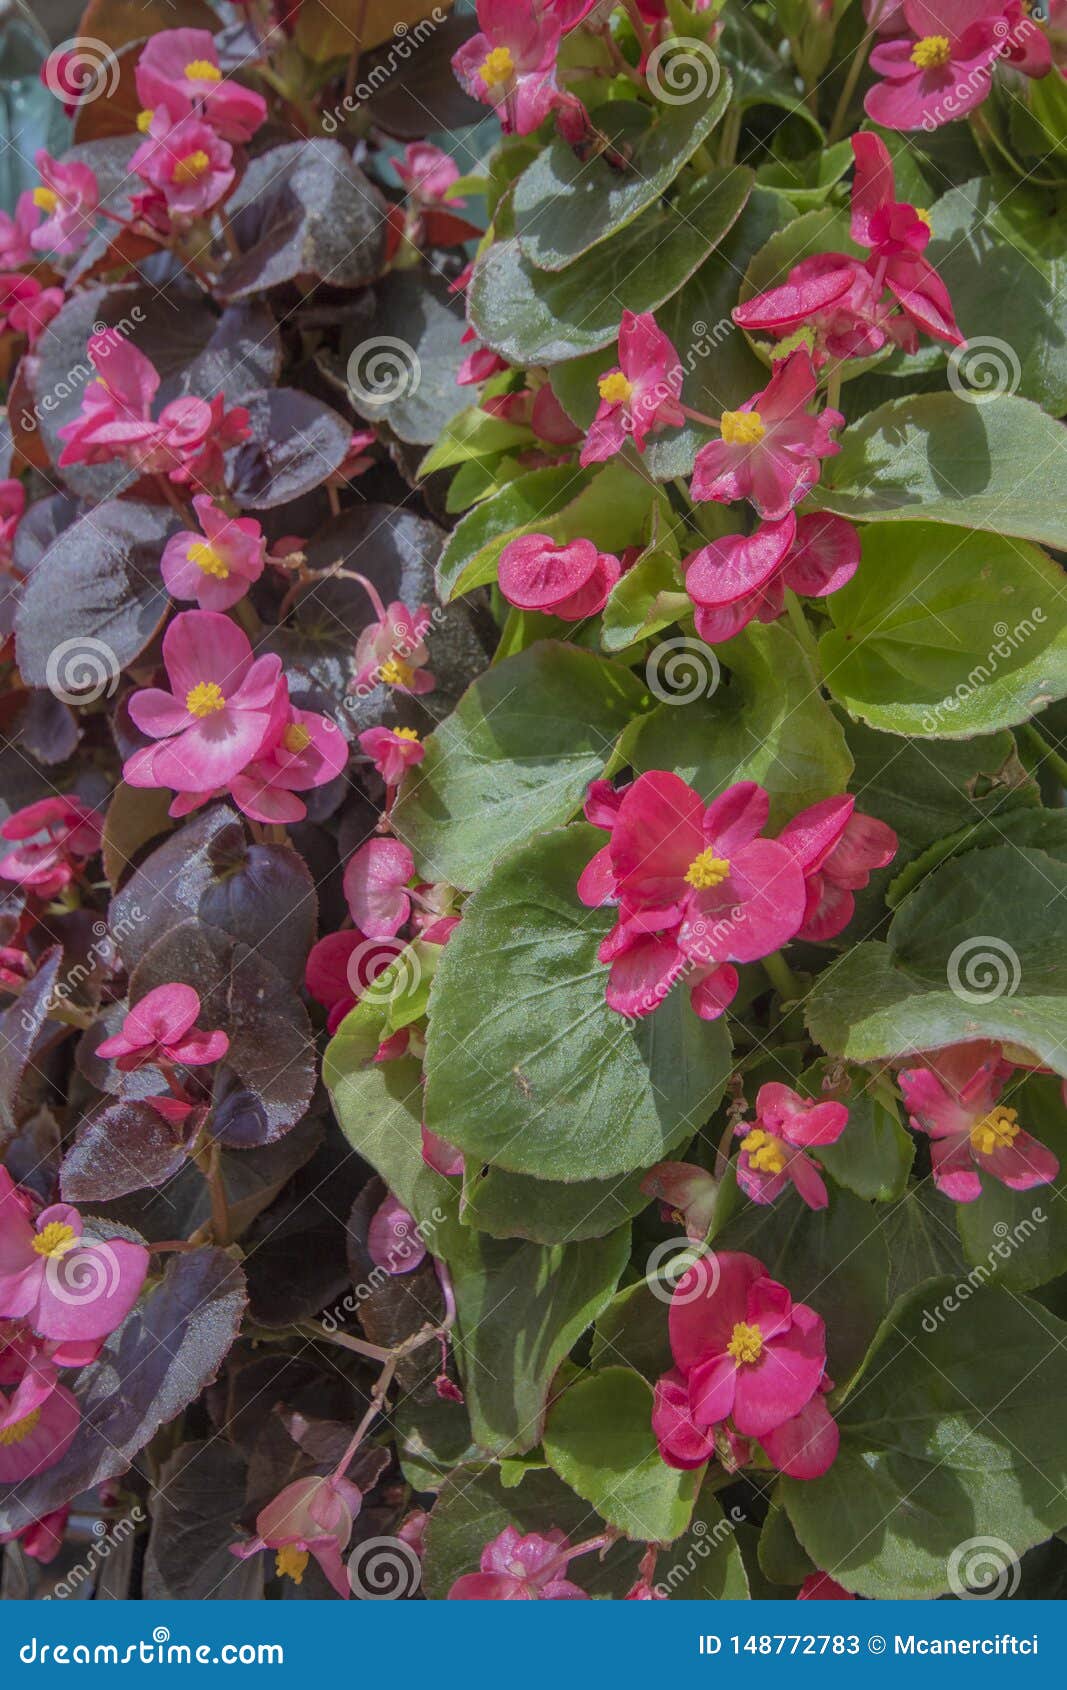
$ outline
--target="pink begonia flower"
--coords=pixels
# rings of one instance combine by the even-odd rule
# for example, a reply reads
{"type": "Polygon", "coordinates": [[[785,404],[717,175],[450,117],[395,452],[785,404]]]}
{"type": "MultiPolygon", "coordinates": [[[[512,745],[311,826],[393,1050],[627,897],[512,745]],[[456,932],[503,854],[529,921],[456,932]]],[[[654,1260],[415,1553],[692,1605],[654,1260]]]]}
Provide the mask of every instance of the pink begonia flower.
{"type": "Polygon", "coordinates": [[[159,32],[149,38],[138,60],[135,76],[138,100],[150,112],[165,111],[175,123],[197,112],[225,141],[245,142],[251,139],[267,116],[266,100],[260,94],[222,75],[215,40],[208,30],[181,28],[159,32]]]}
{"type": "Polygon", "coordinates": [[[426,1546],[425,1537],[430,1515],[423,1509],[416,1509],[407,1515],[396,1529],[396,1537],[415,1551],[421,1561],[424,1557],[426,1546]]]}
{"type": "Polygon", "coordinates": [[[463,1153],[456,1147],[432,1131],[423,1123],[421,1129],[421,1155],[425,1164],[444,1176],[452,1177],[464,1174],[464,1162],[463,1153]]]}
{"type": "Polygon", "coordinates": [[[45,148],[35,154],[36,167],[42,179],[41,185],[32,191],[33,204],[45,214],[44,219],[30,234],[30,243],[35,252],[54,254],[72,254],[84,246],[92,232],[99,203],[99,188],[95,174],[89,166],[74,162],[65,164],[52,158],[45,148]]]}
{"type": "Polygon", "coordinates": [[[63,289],[57,287],[45,288],[34,277],[17,273],[0,273],[0,334],[9,333],[25,336],[30,347],[34,346],[48,324],[56,316],[64,301],[63,289]]]}
{"type": "Polygon", "coordinates": [[[355,659],[357,666],[354,688],[358,695],[365,696],[382,684],[413,695],[423,695],[435,689],[436,681],[426,668],[430,656],[423,640],[434,622],[429,609],[424,605],[413,611],[401,601],[393,601],[386,607],[368,582],[363,583],[371,594],[377,616],[360,634],[356,644],[355,659]]]}
{"type": "Polygon", "coordinates": [[[156,422],[151,414],[161,379],[151,361],[115,329],[91,336],[87,351],[98,377],[85,387],[80,415],[57,431],[65,444],[57,466],[123,461],[145,474],[166,474],[177,483],[208,487],[220,483],[224,467],[223,452],[249,437],[248,411],[242,406],[227,408],[222,393],[209,402],[187,395],[165,404],[156,422]]]}
{"type": "Polygon", "coordinates": [[[202,532],[184,531],[169,538],[162,555],[161,571],[167,591],[178,600],[195,600],[203,611],[224,611],[239,601],[263,572],[267,544],[259,523],[253,519],[230,517],[206,495],[198,494],[192,501],[202,532]]]}
{"type": "Polygon", "coordinates": [[[29,888],[42,897],[53,897],[68,885],[100,848],[103,824],[97,812],[77,797],[70,795],[41,799],[15,812],[0,825],[0,837],[16,843],[16,849],[0,858],[0,876],[29,888]]]}
{"type": "Polygon", "coordinates": [[[667,1593],[660,1590],[646,1580],[637,1581],[626,1594],[623,1600],[662,1600],[667,1599],[667,1593]]]}
{"type": "Polygon", "coordinates": [[[855,1596],[846,1590],[827,1573],[818,1571],[808,1574],[797,1593],[797,1600],[856,1600],[855,1596]]]}
{"type": "Polygon", "coordinates": [[[310,995],[328,1011],[327,1029],[332,1034],[376,977],[385,970],[405,948],[403,942],[395,940],[372,941],[358,931],[350,929],[324,936],[311,949],[306,963],[305,984],[310,995]]]}
{"type": "MultiPolygon", "coordinates": [[[[769,1277],[763,1265],[749,1254],[722,1252],[701,1257],[681,1277],[672,1296],[668,1324],[674,1367],[656,1383],[652,1420],[662,1459],[675,1468],[698,1468],[715,1452],[715,1429],[757,1440],[776,1466],[796,1477],[814,1477],[827,1470],[837,1453],[837,1429],[822,1401],[825,1376],[825,1330],[823,1320],[807,1305],[793,1302],[787,1289],[769,1277]]],[[[743,1461],[743,1445],[735,1445],[735,1456],[743,1461]]]]}
{"type": "Polygon", "coordinates": [[[132,156],[129,168],[165,201],[167,215],[179,229],[206,215],[229,193],[236,177],[231,146],[217,134],[210,124],[190,116],[172,124],[164,112],[155,116],[145,140],[132,156]]]}
{"type": "Polygon", "coordinates": [[[446,203],[452,209],[464,209],[467,202],[461,198],[446,198],[448,191],[460,177],[460,170],[454,159],[433,144],[423,141],[408,144],[402,157],[392,159],[393,169],[409,194],[424,204],[446,203]]]}
{"type": "Polygon", "coordinates": [[[563,408],[550,384],[547,380],[536,392],[530,415],[530,424],[538,438],[551,444],[562,446],[572,446],[583,438],[583,431],[572,421],[563,408]]]}
{"type": "Polygon", "coordinates": [[[710,543],[686,560],[686,588],[696,607],[695,630],[710,645],[735,637],[754,617],[765,623],[776,620],[784,611],[786,588],[810,597],[825,597],[850,581],[860,561],[859,532],[845,519],[821,511],[798,518],[791,511],[778,522],[763,523],[751,536],[731,535],[710,543]]]}
{"type": "Polygon", "coordinates": [[[640,1189],[644,1195],[660,1200],[662,1217],[684,1225],[687,1237],[698,1243],[704,1242],[714,1214],[719,1192],[719,1182],[705,1169],[694,1164],[667,1161],[655,1165],[642,1177],[640,1189]]]}
{"type": "Polygon", "coordinates": [[[899,35],[906,30],[907,24],[904,15],[903,0],[863,0],[863,10],[866,23],[880,37],[899,35]]]}
{"type": "Polygon", "coordinates": [[[327,480],[326,486],[345,487],[372,467],[375,461],[373,457],[368,455],[368,448],[377,444],[378,435],[374,429],[353,430],[345,458],[338,468],[327,480]]]}
{"type": "Polygon", "coordinates": [[[593,860],[579,881],[579,897],[589,905],[604,904],[607,873],[620,908],[617,926],[600,945],[598,957],[612,966],[606,993],[608,1004],[622,1014],[641,1016],[651,1012],[687,966],[696,965],[689,987],[695,1012],[708,1020],[721,1014],[736,992],[738,980],[731,963],[752,961],[775,951],[795,934],[805,903],[803,874],[788,852],[772,841],[758,838],[769,814],[769,794],[753,783],[737,784],[708,805],[674,773],[653,771],[640,775],[621,796],[608,847],[593,860]]]}
{"type": "Polygon", "coordinates": [[[705,445],[697,454],[691,485],[693,499],[729,502],[746,497],[766,521],[780,521],[819,481],[820,460],[841,450],[831,437],[831,430],[844,424],[843,414],[827,405],[815,416],[807,410],[816,390],[816,378],[810,355],[802,348],[776,364],[767,387],[750,398],[738,411],[722,413],[720,438],[705,445]]]}
{"type": "Polygon", "coordinates": [[[281,659],[269,653],[254,660],[247,636],[228,618],[215,612],[189,611],[174,617],[163,638],[162,655],[172,691],[149,687],[131,695],[128,713],[140,731],[164,743],[150,751],[151,781],[146,781],[142,772],[146,760],[139,752],[127,761],[123,778],[135,777],[131,784],[161,784],[180,792],[202,792],[227,785],[261,752],[272,724],[272,707],[281,682],[281,659]]]}
{"type": "Polygon", "coordinates": [[[35,260],[31,239],[32,233],[40,221],[40,209],[36,202],[33,190],[29,189],[21,193],[18,199],[14,218],[5,211],[0,211],[0,269],[20,270],[35,260]]]}
{"type": "Polygon", "coordinates": [[[19,479],[0,479],[0,569],[8,567],[13,559],[14,542],[26,509],[26,493],[24,485],[19,479]]]}
{"type": "MultiPolygon", "coordinates": [[[[80,1408],[72,1393],[59,1383],[55,1366],[31,1359],[10,1396],[0,1388],[0,1484],[16,1484],[47,1470],[61,1460],[73,1440],[81,1420],[80,1408]]],[[[0,1541],[10,1541],[11,1534],[0,1541]]]]}
{"type": "Polygon", "coordinates": [[[756,1124],[741,1122],[734,1130],[741,1141],[737,1165],[737,1183],[750,1199],[760,1205],[772,1204],[791,1183],[809,1208],[822,1209],[828,1205],[828,1194],[818,1166],[804,1153],[810,1148],[836,1143],[850,1119],[847,1107],[835,1101],[812,1103],[778,1081],[762,1085],[756,1097],[756,1124]]]}
{"type": "Polygon", "coordinates": [[[541,125],[558,98],[555,76],[555,62],[562,34],[561,22],[533,0],[478,0],[477,13],[480,30],[453,55],[452,67],[464,90],[474,99],[495,107],[504,133],[529,134],[541,125]]]}
{"type": "Polygon", "coordinates": [[[254,1538],[230,1546],[230,1553],[244,1560],[267,1548],[275,1551],[275,1576],[288,1576],[299,1586],[302,1582],[309,1558],[313,1556],[338,1596],[349,1600],[351,1589],[342,1555],[351,1537],[354,1520],[361,1510],[362,1496],[357,1486],[336,1475],[326,1477],[308,1477],[288,1485],[257,1514],[254,1538]]]}
{"type": "Polygon", "coordinates": [[[447,1600],[588,1600],[588,1593],[566,1578],[568,1538],[559,1528],[552,1528],[548,1532],[523,1535],[513,1526],[508,1526],[482,1549],[479,1572],[464,1575],[454,1582],[448,1593],[447,1600]]]}
{"type": "Polygon", "coordinates": [[[82,1221],[77,1209],[62,1203],[44,1209],[34,1224],[24,1210],[7,1170],[0,1167],[0,1315],[24,1321],[43,1338],[80,1341],[106,1337],[122,1323],[139,1296],[148,1270],[149,1254],[143,1246],[118,1237],[102,1242],[82,1242],[82,1221]]]}
{"type": "Polygon", "coordinates": [[[680,426],[685,420],[679,401],[682,385],[682,366],[672,343],[657,325],[651,312],[637,314],[624,310],[619,335],[619,365],[601,375],[597,386],[601,401],[579,457],[582,465],[604,461],[617,454],[631,438],[639,452],[644,452],[648,435],[666,426],[680,426]]]}
{"type": "Polygon", "coordinates": [[[999,37],[1002,23],[1007,28],[1001,39],[1001,52],[1007,65],[1032,79],[1040,79],[1050,71],[1053,63],[1052,46],[1048,35],[1031,14],[1029,0],[1008,0],[1002,19],[994,26],[999,37]]]}
{"type": "Polygon", "coordinates": [[[381,726],[376,726],[361,733],[358,737],[359,746],[372,761],[376,770],[385,783],[388,791],[395,789],[400,783],[408,768],[416,766],[424,760],[425,748],[415,730],[406,728],[391,729],[381,726]]]}
{"type": "Polygon", "coordinates": [[[270,731],[267,742],[251,763],[229,781],[229,792],[240,810],[250,818],[267,824],[288,825],[305,819],[308,807],[297,794],[329,783],[343,772],[349,757],[349,746],[344,734],[330,717],[297,708],[282,697],[282,725],[277,737],[270,731]]]}
{"type": "Polygon", "coordinates": [[[201,1013],[201,1000],[194,988],[183,983],[169,983],[152,989],[126,1014],[120,1031],[97,1046],[96,1055],[114,1061],[120,1072],[132,1072],[146,1065],[163,1063],[190,1066],[201,1066],[220,1061],[229,1048],[228,1035],[222,1031],[207,1032],[194,1026],[201,1013]]]}
{"type": "Polygon", "coordinates": [[[871,120],[891,130],[933,129],[964,116],[984,101],[991,86],[992,68],[1009,27],[1003,23],[1004,0],[903,0],[902,11],[907,34],[879,42],[870,53],[870,68],[883,79],[868,89],[863,106],[871,120]]]}
{"type": "MultiPolygon", "coordinates": [[[[477,344],[460,365],[455,378],[456,385],[481,385],[495,375],[510,368],[508,361],[489,348],[477,344]]],[[[461,337],[461,344],[471,344],[477,342],[477,335],[474,327],[468,327],[461,337]]]]}
{"type": "Polygon", "coordinates": [[[401,1275],[414,1271],[427,1256],[427,1248],[417,1229],[414,1218],[404,1205],[390,1193],[379,1206],[370,1221],[368,1233],[368,1252],[374,1264],[392,1275],[401,1275]]]}
{"type": "Polygon", "coordinates": [[[569,622],[581,621],[602,611],[622,571],[618,557],[599,552],[594,543],[583,538],[557,544],[546,534],[527,534],[509,542],[502,550],[497,568],[500,591],[508,602],[521,609],[551,614],[569,622]]]}
{"type": "MultiPolygon", "coordinates": [[[[67,1504],[45,1515],[19,1530],[0,1534],[0,1543],[19,1541],[23,1552],[43,1565],[51,1564],[62,1548],[71,1505],[67,1504]]],[[[66,1451],[61,1441],[56,1460],[66,1451]]]]}
{"type": "Polygon", "coordinates": [[[796,815],[781,832],[778,841],[790,851],[805,875],[807,903],[798,937],[820,943],[837,936],[851,920],[855,910],[854,892],[867,886],[872,870],[887,866],[898,852],[898,837],[892,828],[875,818],[855,812],[853,797],[845,795],[821,801],[796,815]]]}
{"type": "Polygon", "coordinates": [[[411,915],[411,901],[408,886],[415,873],[415,863],[410,849],[397,839],[374,838],[364,843],[349,860],[344,871],[343,888],[348,907],[356,926],[371,939],[392,939],[411,915]]]}
{"type": "Polygon", "coordinates": [[[955,1202],[973,1202],[982,1194],[979,1170],[1013,1190],[1024,1190],[1053,1181],[1060,1171],[1057,1156],[1019,1127],[1017,1111],[998,1102],[1014,1066],[1003,1059],[999,1046],[982,1041],[951,1046],[926,1059],[925,1065],[901,1071],[899,1082],[912,1127],[930,1136],[933,1178],[937,1187],[955,1202]]]}
{"type": "Polygon", "coordinates": [[[915,328],[956,346],[965,343],[956,323],[948,291],[937,272],[922,255],[931,235],[928,220],[907,203],[896,201],[892,157],[880,137],[865,131],[851,138],[856,167],[851,200],[851,234],[856,243],[872,250],[867,267],[880,291],[883,282],[915,328]]]}
{"type": "Polygon", "coordinates": [[[749,332],[787,340],[798,331],[809,341],[814,367],[821,369],[829,360],[872,356],[891,339],[909,353],[919,345],[916,330],[882,295],[882,287],[862,261],[844,254],[824,253],[804,259],[790,271],[786,282],[738,306],[732,313],[734,321],[749,332]]]}

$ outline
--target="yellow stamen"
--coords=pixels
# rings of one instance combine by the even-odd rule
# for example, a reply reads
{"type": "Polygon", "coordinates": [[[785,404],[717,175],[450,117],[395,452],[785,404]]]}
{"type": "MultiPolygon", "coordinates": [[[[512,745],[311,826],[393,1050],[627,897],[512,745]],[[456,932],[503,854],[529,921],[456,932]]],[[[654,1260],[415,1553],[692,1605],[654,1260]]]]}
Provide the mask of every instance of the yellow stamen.
{"type": "Polygon", "coordinates": [[[721,420],[721,438],[727,445],[753,445],[762,440],[766,432],[759,413],[754,411],[728,411],[723,413],[721,420]]]}
{"type": "Polygon", "coordinates": [[[230,572],[228,565],[216,549],[209,544],[201,541],[194,541],[188,548],[188,558],[207,576],[221,580],[228,579],[230,572]]]}
{"type": "Polygon", "coordinates": [[[760,1128],[754,1128],[742,1139],[740,1148],[748,1153],[750,1165],[754,1170],[775,1175],[780,1174],[785,1167],[788,1158],[786,1148],[782,1141],[760,1128]]]}
{"type": "Polygon", "coordinates": [[[298,723],[292,723],[286,726],[282,736],[282,741],[285,749],[291,753],[298,753],[304,751],[311,742],[311,735],[307,728],[298,723]]]}
{"type": "Polygon", "coordinates": [[[929,228],[932,228],[931,218],[928,210],[924,208],[913,208],[915,212],[916,217],[929,228]]]}
{"type": "Polygon", "coordinates": [[[515,74],[515,64],[510,51],[505,47],[498,47],[491,51],[481,65],[480,72],[483,81],[488,88],[493,88],[509,82],[515,74]]]}
{"type": "Polygon", "coordinates": [[[735,1358],[739,1365],[755,1363],[760,1357],[763,1346],[763,1339],[760,1327],[743,1322],[734,1324],[732,1336],[727,1346],[727,1351],[735,1358]]]}
{"type": "Polygon", "coordinates": [[[910,56],[911,62],[921,69],[937,69],[942,67],[950,60],[951,50],[949,39],[941,35],[933,35],[922,38],[915,43],[910,56]]]}
{"type": "Polygon", "coordinates": [[[200,682],[187,693],[185,702],[187,711],[194,716],[202,718],[222,710],[225,706],[225,698],[221,688],[217,683],[200,682]]]}
{"type": "Polygon", "coordinates": [[[309,1552],[292,1545],[279,1548],[276,1553],[276,1576],[289,1576],[297,1585],[301,1584],[309,1558],[309,1552]]]}
{"type": "Polygon", "coordinates": [[[143,134],[148,133],[155,115],[154,110],[146,108],[139,112],[136,121],[136,126],[138,131],[143,134]]]}
{"type": "Polygon", "coordinates": [[[970,1134],[970,1141],[974,1149],[981,1154],[990,1155],[1000,1148],[1010,1145],[1016,1138],[1021,1130],[1017,1122],[1017,1110],[998,1105],[975,1123],[970,1134]]]}
{"type": "Polygon", "coordinates": [[[41,185],[34,189],[32,195],[34,205],[48,214],[54,213],[59,203],[57,192],[45,186],[41,185]]]}
{"type": "Polygon", "coordinates": [[[414,670],[408,665],[396,657],[392,657],[382,664],[379,672],[381,681],[390,686],[409,686],[414,677],[414,670]]]}
{"type": "Polygon", "coordinates": [[[601,398],[611,404],[624,404],[630,399],[633,389],[633,384],[620,370],[607,374],[599,380],[598,389],[601,398]]]}
{"type": "Polygon", "coordinates": [[[220,81],[222,74],[219,68],[208,60],[193,60],[185,66],[184,75],[187,80],[216,83],[220,81]]]}
{"type": "Polygon", "coordinates": [[[409,728],[399,728],[394,730],[395,736],[415,743],[419,743],[419,735],[416,730],[409,728]]]}
{"type": "Polygon", "coordinates": [[[730,874],[730,861],[716,857],[711,849],[706,849],[692,861],[685,875],[686,882],[698,890],[714,888],[723,882],[730,874]]]}
{"type": "Polygon", "coordinates": [[[36,1234],[32,1242],[32,1247],[37,1254],[51,1258],[60,1257],[76,1245],[78,1236],[69,1225],[58,1222],[50,1222],[36,1234]]]}
{"type": "Polygon", "coordinates": [[[9,1426],[0,1430],[0,1446],[8,1447],[22,1443],[34,1430],[40,1420],[41,1410],[38,1406],[29,1415],[9,1426]]]}
{"type": "Polygon", "coordinates": [[[174,167],[173,182],[184,185],[196,181],[210,170],[211,162],[208,154],[201,149],[189,154],[178,160],[174,167]]]}

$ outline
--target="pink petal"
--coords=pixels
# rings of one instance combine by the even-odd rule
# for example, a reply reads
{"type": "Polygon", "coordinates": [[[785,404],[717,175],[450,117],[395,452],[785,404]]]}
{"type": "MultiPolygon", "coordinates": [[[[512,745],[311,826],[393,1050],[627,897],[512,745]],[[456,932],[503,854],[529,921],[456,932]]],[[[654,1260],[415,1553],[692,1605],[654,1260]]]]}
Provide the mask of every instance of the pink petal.
{"type": "Polygon", "coordinates": [[[415,874],[414,859],[408,847],[396,840],[374,839],[364,843],[348,862],[343,877],[344,892],[353,921],[369,938],[393,938],[409,917],[411,905],[406,886],[415,874]]]}

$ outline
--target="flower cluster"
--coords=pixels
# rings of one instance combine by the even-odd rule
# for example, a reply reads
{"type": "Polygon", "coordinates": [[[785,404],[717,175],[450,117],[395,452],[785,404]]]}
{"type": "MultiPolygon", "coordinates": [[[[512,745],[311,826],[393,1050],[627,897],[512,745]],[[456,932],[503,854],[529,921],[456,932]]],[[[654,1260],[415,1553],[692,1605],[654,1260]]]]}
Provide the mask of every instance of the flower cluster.
{"type": "Polygon", "coordinates": [[[1018,1192],[1055,1181],[1059,1173],[1059,1159],[1019,1125],[1017,1110],[1001,1101],[1016,1069],[998,1046],[984,1040],[951,1046],[927,1057],[922,1066],[903,1068],[898,1078],[912,1127],[929,1136],[934,1183],[955,1202],[971,1203],[981,1195],[983,1174],[1018,1192]]]}

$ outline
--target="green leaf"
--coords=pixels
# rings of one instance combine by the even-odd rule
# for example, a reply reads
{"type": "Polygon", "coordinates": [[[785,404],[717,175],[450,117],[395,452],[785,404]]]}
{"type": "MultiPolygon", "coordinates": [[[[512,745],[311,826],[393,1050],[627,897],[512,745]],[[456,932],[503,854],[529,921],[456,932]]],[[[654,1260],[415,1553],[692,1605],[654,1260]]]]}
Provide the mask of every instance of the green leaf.
{"type": "Polygon", "coordinates": [[[392,816],[395,833],[409,845],[424,876],[469,890],[481,884],[500,856],[534,832],[566,821],[581,806],[589,781],[602,773],[624,728],[642,708],[646,697],[639,681],[620,665],[570,645],[542,641],[489,669],[467,689],[454,712],[425,740],[425,760],[408,774],[392,816]]]}
{"type": "Polygon", "coordinates": [[[952,1208],[930,1182],[918,1183],[890,1210],[881,1224],[890,1257],[889,1306],[922,1284],[963,1270],[963,1260],[958,1234],[953,1223],[952,1208]]]}
{"type": "Polygon", "coordinates": [[[836,184],[853,164],[853,155],[850,141],[846,139],[826,149],[822,149],[798,159],[775,160],[760,166],[757,173],[758,182],[786,195],[799,213],[821,208],[836,184]]]}
{"type": "Polygon", "coordinates": [[[841,726],[820,695],[809,662],[791,633],[781,626],[752,623],[740,636],[713,650],[695,638],[665,643],[652,651],[645,669],[651,689],[666,697],[677,689],[678,702],[666,702],[635,726],[624,745],[636,770],[674,769],[709,800],[734,782],[751,779],[765,786],[772,796],[771,826],[777,828],[803,807],[846,788],[853,768],[841,726]],[[719,659],[730,671],[729,685],[721,681],[719,659]]]}
{"type": "Polygon", "coordinates": [[[692,604],[683,586],[677,553],[672,547],[653,545],[619,578],[603,612],[602,643],[606,651],[615,652],[624,649],[690,613],[692,604]]]}
{"type": "Polygon", "coordinates": [[[466,1168],[462,1215],[463,1223],[498,1238],[520,1237],[542,1243],[570,1243],[604,1236],[639,1213],[649,1202],[641,1190],[642,1170],[624,1179],[594,1180],[567,1183],[539,1180],[474,1161],[466,1168]]]}
{"type": "Polygon", "coordinates": [[[657,1274],[622,1288],[611,1301],[596,1323],[591,1350],[591,1365],[597,1368],[616,1363],[634,1369],[652,1384],[674,1365],[670,1347],[667,1318],[671,1289],[669,1282],[657,1274]]]}
{"type": "Polygon", "coordinates": [[[623,307],[636,312],[655,310],[682,286],[731,227],[750,193],[754,176],[748,169],[733,167],[695,180],[672,205],[655,204],[633,223],[559,273],[538,270],[529,261],[506,224],[479,262],[467,294],[469,318],[482,340],[517,365],[553,364],[611,344],[617,338],[623,307]]]}
{"type": "Polygon", "coordinates": [[[583,470],[571,464],[524,473],[461,520],[451,536],[437,566],[437,589],[445,602],[496,579],[499,555],[509,541],[528,532],[544,533],[558,543],[577,538],[594,537],[601,551],[620,551],[640,538],[642,527],[655,500],[664,496],[631,466],[618,459],[603,466],[583,470]]]}
{"type": "Polygon", "coordinates": [[[630,1229],[625,1225],[605,1239],[548,1247],[517,1240],[500,1241],[466,1230],[448,1253],[457,1305],[456,1347],[475,1444],[491,1455],[507,1457],[524,1453],[540,1443],[549,1393],[556,1370],[613,1295],[629,1255],[630,1229]]]}
{"type": "Polygon", "coordinates": [[[801,1543],[816,1565],[862,1596],[895,1599],[938,1596],[952,1587],[951,1559],[960,1546],[987,1535],[1003,1542],[1016,1557],[1067,1524],[1067,1433],[1061,1408],[1067,1388],[1067,1326],[1026,1299],[986,1288],[942,1323],[932,1316],[939,1295],[953,1291],[951,1280],[923,1287],[895,1306],[872,1346],[863,1372],[839,1414],[841,1449],[828,1473],[814,1482],[782,1480],[781,1495],[801,1543]]]}
{"type": "MultiPolygon", "coordinates": [[[[662,196],[726,111],[732,90],[728,75],[712,80],[705,98],[651,108],[629,99],[598,107],[597,123],[602,132],[626,150],[627,161],[621,168],[602,157],[587,158],[561,138],[556,138],[523,173],[516,186],[514,198],[515,226],[524,258],[539,271],[559,272],[630,224],[662,196]]],[[[709,49],[709,67],[715,60],[709,49]]]]}
{"type": "Polygon", "coordinates": [[[844,1099],[850,1111],[848,1125],[836,1143],[819,1147],[814,1155],[839,1186],[844,1186],[861,1198],[888,1201],[901,1197],[906,1188],[914,1157],[914,1141],[901,1123],[897,1114],[869,1089],[861,1089],[844,1099]]]}
{"type": "Polygon", "coordinates": [[[420,479],[455,465],[487,458],[509,450],[513,447],[527,445],[535,438],[531,429],[492,415],[475,405],[463,411],[447,424],[419,467],[420,479]]]}
{"type": "Polygon", "coordinates": [[[764,1574],[772,1583],[782,1585],[799,1585],[813,1572],[817,1570],[797,1539],[787,1513],[780,1503],[776,1501],[771,1505],[761,1531],[758,1548],[759,1565],[764,1574]]]}
{"type": "Polygon", "coordinates": [[[557,1398],[549,1414],[544,1436],[544,1451],[551,1468],[605,1519],[628,1537],[646,1542],[671,1543],[687,1528],[705,1468],[683,1472],[670,1467],[661,1458],[651,1424],[653,1391],[639,1373],[613,1366],[600,1373],[583,1377],[557,1398]]]}
{"type": "Polygon", "coordinates": [[[1067,864],[1041,851],[1002,845],[952,858],[922,881],[894,916],[886,943],[863,943],[818,978],[808,1001],[808,1025],[814,1039],[829,1053],[866,1063],[981,1038],[1017,1043],[1058,1073],[1067,1073],[1067,1052],[1063,1040],[1067,974],[1067,864]]]}
{"type": "Polygon", "coordinates": [[[744,1520],[742,1509],[735,1503],[727,1514],[706,1484],[697,1501],[688,1531],[672,1548],[670,1555],[660,1557],[655,1578],[655,1588],[669,1599],[692,1601],[748,1600],[750,1590],[739,1542],[744,1520]]]}
{"type": "Polygon", "coordinates": [[[887,522],[864,529],[862,563],[854,579],[826,602],[834,625],[819,646],[827,687],[849,712],[888,732],[936,738],[965,737],[1025,721],[1048,702],[1067,695],[1067,615],[1063,608],[1063,572],[1035,547],[995,535],[948,529],[936,523],[919,524],[902,531],[887,522]]]}
{"type": "Polygon", "coordinates": [[[1067,1117],[1064,1110],[1061,1081],[1046,1076],[1029,1079],[1006,1100],[1019,1112],[1019,1125],[1058,1156],[1061,1171],[1052,1185],[1016,1192],[983,1173],[981,1196],[974,1202],[956,1205],[956,1219],[965,1258],[973,1270],[967,1278],[971,1288],[990,1279],[1012,1291],[1026,1291],[1045,1284],[1067,1271],[1067,1206],[1062,1202],[1067,1171],[1067,1117]]]}
{"type": "Polygon", "coordinates": [[[826,462],[816,498],[826,508],[857,521],[944,522],[1027,539],[1059,549],[1067,548],[1067,510],[1061,492],[1067,465],[1067,437],[1062,425],[1028,400],[1004,394],[983,404],[969,402],[949,392],[898,399],[883,405],[843,431],[840,454],[826,462]]]}
{"type": "Polygon", "coordinates": [[[876,1216],[868,1205],[845,1190],[829,1188],[829,1207],[812,1212],[793,1189],[768,1207],[750,1203],[720,1231],[713,1234],[714,1249],[747,1251],[764,1263],[773,1278],[785,1285],[795,1300],[809,1303],[826,1320],[827,1368],[839,1386],[857,1370],[887,1305],[888,1253],[876,1216]]]}
{"type": "Polygon", "coordinates": [[[649,1167],[698,1130],[720,1100],[729,1067],[729,1037],[722,1022],[703,1023],[693,1014],[684,990],[672,992],[654,1013],[634,1025],[608,1008],[603,998],[607,975],[595,952],[612,922],[611,912],[585,910],[575,894],[578,877],[603,840],[601,832],[582,824],[535,839],[503,860],[466,906],[464,917],[446,948],[434,982],[427,1050],[426,1121],[431,1129],[447,1136],[469,1156],[545,1179],[579,1182],[649,1167]]]}

